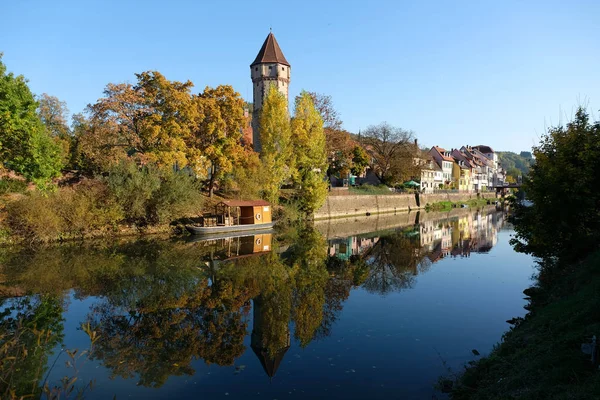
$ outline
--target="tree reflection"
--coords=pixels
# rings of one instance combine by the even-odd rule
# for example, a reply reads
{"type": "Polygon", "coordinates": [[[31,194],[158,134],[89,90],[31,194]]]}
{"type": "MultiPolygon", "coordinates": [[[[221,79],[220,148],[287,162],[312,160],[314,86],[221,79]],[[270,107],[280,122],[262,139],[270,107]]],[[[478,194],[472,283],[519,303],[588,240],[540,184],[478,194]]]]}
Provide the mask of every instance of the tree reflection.
{"type": "Polygon", "coordinates": [[[366,256],[366,260],[369,265],[369,273],[367,278],[363,285],[367,291],[384,295],[388,294],[391,292],[411,288],[419,271],[419,266],[424,260],[424,251],[422,251],[418,238],[408,237],[401,233],[398,233],[387,236],[380,237],[378,241],[366,256]]]}
{"type": "Polygon", "coordinates": [[[311,227],[306,226],[301,229],[300,237],[303,239],[297,243],[292,252],[290,260],[295,276],[294,298],[293,302],[294,306],[293,318],[295,325],[295,336],[303,347],[307,346],[313,338],[323,319],[323,309],[325,302],[325,288],[329,275],[326,268],[326,254],[327,244],[322,235],[311,227]]]}
{"type": "Polygon", "coordinates": [[[230,365],[245,352],[244,341],[252,317],[251,347],[269,376],[274,376],[291,344],[291,333],[302,347],[315,340],[329,336],[353,288],[364,287],[367,291],[384,295],[412,287],[416,276],[429,267],[431,261],[446,256],[467,254],[489,248],[496,242],[485,233],[496,222],[482,218],[462,217],[451,220],[421,222],[418,236],[415,231],[332,239],[329,244],[318,231],[307,225],[286,231],[285,242],[275,240],[272,247],[283,246],[286,251],[255,252],[256,238],[210,240],[196,242],[153,240],[95,245],[64,245],[33,252],[28,249],[0,255],[6,284],[0,288],[0,293],[16,296],[32,292],[52,295],[25,297],[4,303],[13,307],[0,321],[0,347],[17,335],[18,321],[53,333],[48,342],[39,347],[32,336],[21,336],[20,347],[13,347],[7,357],[16,356],[24,348],[36,357],[20,359],[15,364],[22,373],[5,379],[2,390],[6,390],[6,382],[25,393],[24,382],[38,382],[51,350],[61,340],[62,324],[61,320],[62,300],[66,290],[73,289],[76,298],[96,297],[86,318],[98,335],[92,356],[109,369],[114,377],[130,378],[138,376],[140,385],[159,387],[172,375],[194,374],[192,362],[201,359],[210,364],[230,365]]]}
{"type": "Polygon", "coordinates": [[[145,271],[132,279],[120,279],[106,295],[105,300],[95,304],[89,317],[93,326],[99,333],[100,338],[96,344],[93,357],[99,359],[112,371],[113,375],[128,378],[138,374],[140,385],[158,387],[171,375],[194,374],[191,361],[202,358],[207,364],[230,365],[245,351],[243,341],[247,327],[246,316],[249,311],[248,299],[243,291],[232,290],[232,286],[224,282],[210,282],[201,270],[173,269],[161,265],[162,255],[156,262],[146,266],[145,271]]]}
{"type": "Polygon", "coordinates": [[[0,301],[0,398],[38,397],[41,393],[44,375],[47,370],[48,360],[55,346],[59,344],[63,337],[63,299],[58,297],[34,295],[4,301],[0,301]]]}

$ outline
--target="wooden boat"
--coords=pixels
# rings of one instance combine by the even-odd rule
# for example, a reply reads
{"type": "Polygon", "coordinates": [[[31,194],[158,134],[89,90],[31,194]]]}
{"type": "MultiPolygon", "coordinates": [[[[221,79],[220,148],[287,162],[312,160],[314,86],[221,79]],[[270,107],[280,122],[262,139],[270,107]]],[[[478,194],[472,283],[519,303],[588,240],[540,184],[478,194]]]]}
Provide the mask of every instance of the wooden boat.
{"type": "Polygon", "coordinates": [[[269,229],[273,228],[274,224],[271,211],[270,203],[263,200],[255,200],[251,201],[243,200],[227,200],[217,204],[215,208],[215,214],[203,215],[200,224],[194,225],[186,225],[186,229],[192,234],[205,236],[235,232],[248,232],[269,229]]]}

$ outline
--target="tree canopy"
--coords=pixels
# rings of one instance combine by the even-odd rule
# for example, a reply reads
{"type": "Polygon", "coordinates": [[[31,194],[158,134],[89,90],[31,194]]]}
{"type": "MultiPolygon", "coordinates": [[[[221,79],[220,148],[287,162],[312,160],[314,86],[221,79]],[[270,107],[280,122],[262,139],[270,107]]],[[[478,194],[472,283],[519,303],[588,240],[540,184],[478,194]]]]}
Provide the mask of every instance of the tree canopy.
{"type": "Polygon", "coordinates": [[[383,182],[390,185],[396,184],[405,180],[414,175],[416,167],[414,161],[415,153],[415,149],[412,132],[391,125],[385,122],[378,125],[368,127],[365,131],[362,141],[367,150],[374,160],[374,170],[378,178],[383,182]]]}
{"type": "Polygon", "coordinates": [[[565,126],[551,127],[534,150],[535,161],[524,181],[523,190],[534,205],[528,208],[517,204],[517,211],[515,217],[517,237],[513,242],[519,250],[527,252],[543,258],[555,257],[567,261],[572,261],[588,254],[591,250],[596,249],[600,240],[600,215],[598,207],[600,203],[600,175],[598,167],[600,160],[600,122],[592,122],[585,109],[580,108],[577,112],[575,118],[565,126]]]}
{"type": "Polygon", "coordinates": [[[327,160],[325,146],[325,134],[323,128],[323,121],[316,109],[309,92],[303,92],[296,98],[294,118],[292,120],[292,144],[294,163],[296,174],[295,181],[300,187],[301,194],[300,199],[302,208],[307,211],[312,211],[322,205],[327,195],[327,184],[325,180],[327,165],[327,160]]]}
{"type": "Polygon", "coordinates": [[[270,86],[263,104],[260,115],[260,126],[261,158],[265,176],[264,190],[265,198],[274,204],[277,204],[279,199],[279,190],[286,180],[291,176],[294,166],[289,164],[293,161],[292,155],[291,130],[287,104],[287,100],[284,95],[279,92],[275,86],[270,86]]]}
{"type": "Polygon", "coordinates": [[[45,129],[37,113],[38,104],[28,86],[27,81],[22,75],[16,76],[12,73],[8,73],[0,55],[0,158],[6,167],[22,174],[29,180],[39,183],[46,183],[52,178],[58,176],[63,165],[60,147],[54,142],[45,129]]]}

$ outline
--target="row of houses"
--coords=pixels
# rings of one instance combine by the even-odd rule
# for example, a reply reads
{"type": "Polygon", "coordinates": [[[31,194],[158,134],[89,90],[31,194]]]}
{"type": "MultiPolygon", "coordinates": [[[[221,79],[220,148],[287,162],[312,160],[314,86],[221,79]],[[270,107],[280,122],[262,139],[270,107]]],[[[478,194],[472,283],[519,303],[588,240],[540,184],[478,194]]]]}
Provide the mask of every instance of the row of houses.
{"type": "Polygon", "coordinates": [[[463,146],[459,149],[446,150],[438,146],[433,146],[428,153],[422,154],[418,161],[421,168],[421,192],[430,193],[438,189],[452,189],[467,192],[480,192],[506,186],[506,171],[499,165],[498,156],[491,147],[484,145],[476,146],[463,146]]]}

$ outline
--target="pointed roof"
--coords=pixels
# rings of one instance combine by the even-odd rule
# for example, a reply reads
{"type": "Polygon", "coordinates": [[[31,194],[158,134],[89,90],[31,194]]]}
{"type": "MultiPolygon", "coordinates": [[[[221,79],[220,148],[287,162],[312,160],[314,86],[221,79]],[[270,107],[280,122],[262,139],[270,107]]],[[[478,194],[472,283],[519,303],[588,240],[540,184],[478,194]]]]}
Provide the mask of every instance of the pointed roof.
{"type": "Polygon", "coordinates": [[[251,67],[257,64],[266,63],[277,63],[285,65],[289,67],[290,65],[283,54],[273,33],[271,32],[267,37],[262,46],[257,56],[252,64],[250,65],[251,67]]]}
{"type": "Polygon", "coordinates": [[[251,347],[258,358],[264,370],[270,379],[274,377],[278,369],[281,364],[285,354],[290,347],[290,346],[285,347],[277,351],[274,357],[270,357],[268,352],[265,348],[260,348],[251,345],[251,347]]]}

